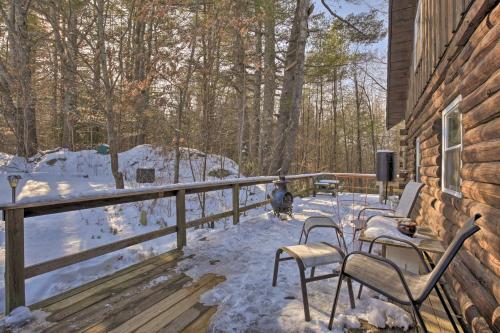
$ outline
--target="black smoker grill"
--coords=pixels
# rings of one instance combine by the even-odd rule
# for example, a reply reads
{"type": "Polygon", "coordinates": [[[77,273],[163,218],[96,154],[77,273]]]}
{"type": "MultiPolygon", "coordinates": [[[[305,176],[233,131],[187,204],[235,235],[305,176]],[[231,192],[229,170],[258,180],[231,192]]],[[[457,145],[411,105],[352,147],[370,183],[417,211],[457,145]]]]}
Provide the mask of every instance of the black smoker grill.
{"type": "Polygon", "coordinates": [[[278,217],[282,213],[289,215],[291,217],[293,217],[292,213],[293,205],[293,196],[287,189],[287,185],[286,185],[289,181],[286,180],[284,176],[280,176],[278,180],[273,182],[274,188],[268,197],[270,199],[271,205],[273,208],[273,214],[278,217]]]}

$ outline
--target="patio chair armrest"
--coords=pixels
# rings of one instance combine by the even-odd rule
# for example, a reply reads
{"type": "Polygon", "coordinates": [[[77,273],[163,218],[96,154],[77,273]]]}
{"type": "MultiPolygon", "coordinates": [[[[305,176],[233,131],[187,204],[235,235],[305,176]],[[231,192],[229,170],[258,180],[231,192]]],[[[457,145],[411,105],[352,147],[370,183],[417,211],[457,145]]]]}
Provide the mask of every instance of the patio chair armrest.
{"type": "Polygon", "coordinates": [[[395,212],[395,210],[390,208],[386,208],[370,207],[365,207],[360,210],[358,214],[358,221],[360,218],[362,213],[367,210],[384,211],[390,211],[395,212]]]}
{"type": "MultiPolygon", "coordinates": [[[[350,253],[345,257],[342,267],[342,273],[344,273],[345,267],[347,264],[349,257],[353,255],[361,255],[384,263],[388,265],[393,269],[394,269],[399,277],[404,288],[409,298],[413,301],[414,299],[412,294],[401,270],[394,262],[384,257],[365,252],[361,251],[354,251],[350,253]]],[[[351,277],[354,278],[356,277],[351,277]]]]}
{"type": "Polygon", "coordinates": [[[370,245],[369,248],[368,253],[372,254],[371,253],[373,246],[378,239],[388,239],[400,242],[409,245],[417,254],[420,260],[428,273],[429,272],[429,268],[421,252],[415,244],[410,241],[396,237],[387,235],[381,235],[377,237],[376,237],[370,241],[370,245]]]}

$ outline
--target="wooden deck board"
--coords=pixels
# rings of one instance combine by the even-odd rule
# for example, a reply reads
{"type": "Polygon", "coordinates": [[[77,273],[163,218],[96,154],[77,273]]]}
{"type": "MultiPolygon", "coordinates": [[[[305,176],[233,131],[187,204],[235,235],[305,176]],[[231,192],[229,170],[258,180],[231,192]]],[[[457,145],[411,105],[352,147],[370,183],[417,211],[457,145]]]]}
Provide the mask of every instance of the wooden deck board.
{"type": "Polygon", "coordinates": [[[116,305],[121,300],[127,300],[139,292],[144,293],[150,292],[154,286],[147,288],[148,283],[152,280],[160,276],[165,276],[171,283],[175,282],[175,273],[167,271],[175,267],[175,263],[171,263],[170,265],[160,265],[138,276],[133,277],[124,282],[117,285],[112,285],[107,288],[89,292],[86,298],[67,307],[58,311],[52,313],[49,319],[56,321],[60,321],[73,314],[78,314],[81,316],[88,316],[89,314],[87,310],[90,306],[104,302],[107,307],[116,305]]]}
{"type": "Polygon", "coordinates": [[[184,259],[181,250],[172,252],[155,257],[117,272],[113,274],[38,303],[31,306],[32,309],[39,309],[51,314],[46,319],[54,325],[43,331],[47,333],[66,332],[85,332],[89,333],[112,332],[180,332],[191,327],[196,327],[197,332],[206,331],[216,307],[205,306],[199,302],[200,296],[225,280],[224,277],[213,274],[206,274],[196,281],[184,274],[176,271],[176,266],[179,261],[184,259]]]}

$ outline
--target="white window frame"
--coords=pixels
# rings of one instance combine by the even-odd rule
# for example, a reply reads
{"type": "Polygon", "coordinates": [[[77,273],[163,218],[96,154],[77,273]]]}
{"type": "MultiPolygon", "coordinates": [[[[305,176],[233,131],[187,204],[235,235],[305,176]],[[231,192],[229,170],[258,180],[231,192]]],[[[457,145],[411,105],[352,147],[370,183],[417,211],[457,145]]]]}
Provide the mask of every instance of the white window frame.
{"type": "MultiPolygon", "coordinates": [[[[446,152],[451,150],[458,149],[462,152],[463,144],[463,136],[462,115],[458,109],[458,105],[462,99],[462,95],[458,95],[444,110],[442,116],[442,174],[441,183],[442,191],[460,198],[462,197],[462,193],[457,191],[452,190],[445,187],[446,159],[446,152]],[[457,110],[459,114],[460,130],[461,132],[460,137],[460,143],[454,146],[448,147],[448,128],[446,120],[448,114],[457,110]]],[[[462,180],[460,175],[460,171],[462,167],[462,161],[460,158],[460,164],[458,172],[460,180],[459,185],[461,184],[462,180]]]]}
{"type": "Polygon", "coordinates": [[[418,0],[417,7],[414,21],[413,52],[413,70],[416,71],[420,63],[422,56],[422,18],[423,20],[422,13],[422,0],[418,0]]]}
{"type": "Polygon", "coordinates": [[[420,162],[421,156],[420,137],[417,137],[415,141],[415,180],[416,182],[420,182],[420,174],[419,167],[420,169],[421,160],[420,162]]]}

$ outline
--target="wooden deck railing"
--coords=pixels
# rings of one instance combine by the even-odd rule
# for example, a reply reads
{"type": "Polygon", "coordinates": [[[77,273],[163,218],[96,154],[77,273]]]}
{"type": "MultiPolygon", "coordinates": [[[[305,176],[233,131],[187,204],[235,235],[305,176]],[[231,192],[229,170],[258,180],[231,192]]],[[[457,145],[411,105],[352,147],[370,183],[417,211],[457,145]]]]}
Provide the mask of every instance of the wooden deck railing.
{"type": "MultiPolygon", "coordinates": [[[[5,314],[9,313],[16,307],[25,305],[25,280],[52,271],[137,244],[171,234],[177,233],[177,246],[180,250],[186,243],[186,229],[195,227],[224,218],[232,216],[234,225],[239,222],[240,213],[268,204],[266,200],[243,207],[239,207],[239,193],[241,187],[271,183],[278,178],[276,176],[229,179],[221,181],[193,183],[185,183],[162,186],[149,187],[135,190],[123,190],[52,201],[44,201],[22,202],[0,206],[5,220],[5,314]],[[164,198],[176,196],[176,225],[149,232],[58,258],[35,264],[25,267],[24,248],[24,218],[74,211],[140,201],[164,198]],[[214,191],[232,188],[232,210],[186,222],[185,195],[214,191]]],[[[331,173],[317,173],[286,176],[288,180],[294,181],[301,180],[311,180],[319,176],[327,176],[340,179],[356,179],[375,180],[375,174],[331,173]]]]}

